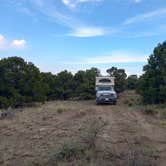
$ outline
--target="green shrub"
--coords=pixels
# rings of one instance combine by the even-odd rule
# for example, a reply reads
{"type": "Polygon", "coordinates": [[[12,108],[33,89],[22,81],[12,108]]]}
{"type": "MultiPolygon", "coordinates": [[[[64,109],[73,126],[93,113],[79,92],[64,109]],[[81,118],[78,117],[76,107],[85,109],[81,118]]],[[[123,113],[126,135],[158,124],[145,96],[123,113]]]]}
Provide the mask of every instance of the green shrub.
{"type": "Polygon", "coordinates": [[[129,104],[129,100],[127,99],[125,99],[123,103],[125,104],[129,104]]]}
{"type": "Polygon", "coordinates": [[[77,144],[79,143],[73,143],[69,142],[71,143],[64,143],[60,146],[55,155],[54,155],[52,160],[55,162],[62,161],[67,161],[74,158],[78,158],[82,156],[85,152],[85,151],[84,147],[78,146],[77,144]]]}
{"type": "Polygon", "coordinates": [[[53,156],[52,155],[47,164],[48,165],[55,165],[59,162],[66,162],[71,160],[75,160],[76,159],[81,158],[85,155],[85,151],[84,147],[78,146],[78,143],[73,143],[69,142],[71,143],[64,143],[58,148],[53,156]]]}
{"type": "Polygon", "coordinates": [[[130,152],[128,158],[128,163],[125,165],[130,166],[157,166],[155,162],[156,158],[158,157],[158,153],[156,149],[155,148],[150,146],[145,145],[143,146],[137,147],[133,147],[133,148],[130,152]]]}
{"type": "Polygon", "coordinates": [[[165,119],[166,119],[166,110],[162,110],[164,111],[161,111],[161,117],[165,119]]]}
{"type": "Polygon", "coordinates": [[[157,111],[155,109],[149,108],[145,108],[144,111],[146,114],[153,115],[157,114],[157,111]]]}
{"type": "Polygon", "coordinates": [[[68,111],[64,108],[57,108],[57,112],[60,113],[61,113],[68,111]]]}
{"type": "Polygon", "coordinates": [[[133,105],[131,102],[127,105],[130,107],[133,105]]]}
{"type": "Polygon", "coordinates": [[[10,102],[6,97],[0,96],[0,108],[8,108],[10,106],[10,102]]]}

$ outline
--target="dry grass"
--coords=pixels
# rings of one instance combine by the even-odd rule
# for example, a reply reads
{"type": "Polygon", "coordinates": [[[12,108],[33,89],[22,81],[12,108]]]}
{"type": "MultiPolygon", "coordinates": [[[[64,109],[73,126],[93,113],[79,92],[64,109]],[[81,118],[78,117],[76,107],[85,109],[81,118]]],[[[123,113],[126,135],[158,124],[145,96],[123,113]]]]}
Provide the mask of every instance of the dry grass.
{"type": "Polygon", "coordinates": [[[148,163],[153,166],[157,163],[158,166],[166,166],[166,132],[165,119],[156,118],[155,116],[150,116],[145,114],[140,111],[141,107],[138,107],[133,103],[132,107],[129,107],[128,103],[124,103],[124,99],[128,95],[130,101],[136,101],[130,98],[137,96],[132,92],[125,92],[127,93],[120,96],[117,106],[107,105],[101,105],[97,106],[93,100],[89,101],[58,101],[46,103],[37,107],[28,107],[23,109],[23,111],[15,111],[15,116],[11,119],[4,119],[0,121],[0,165],[6,166],[23,166],[21,165],[29,166],[38,165],[43,166],[47,165],[51,166],[55,165],[66,166],[99,166],[112,166],[145,165],[148,163]]]}
{"type": "Polygon", "coordinates": [[[128,105],[129,107],[137,105],[140,105],[141,101],[141,97],[137,94],[136,94],[134,90],[130,91],[125,91],[124,93],[120,94],[120,99],[121,97],[120,104],[128,105]]]}

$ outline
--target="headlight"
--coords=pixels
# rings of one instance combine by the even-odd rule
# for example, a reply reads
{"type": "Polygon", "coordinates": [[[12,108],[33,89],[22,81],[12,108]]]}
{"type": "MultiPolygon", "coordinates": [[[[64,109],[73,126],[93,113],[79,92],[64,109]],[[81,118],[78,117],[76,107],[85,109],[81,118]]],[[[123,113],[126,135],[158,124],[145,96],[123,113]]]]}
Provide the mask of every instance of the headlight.
{"type": "Polygon", "coordinates": [[[101,95],[102,97],[102,94],[98,94],[97,92],[96,96],[99,98],[101,95]]]}
{"type": "Polygon", "coordinates": [[[117,98],[117,94],[113,94],[114,97],[117,98]]]}
{"type": "Polygon", "coordinates": [[[114,94],[111,94],[112,97],[117,98],[117,95],[113,93],[114,94]]]}

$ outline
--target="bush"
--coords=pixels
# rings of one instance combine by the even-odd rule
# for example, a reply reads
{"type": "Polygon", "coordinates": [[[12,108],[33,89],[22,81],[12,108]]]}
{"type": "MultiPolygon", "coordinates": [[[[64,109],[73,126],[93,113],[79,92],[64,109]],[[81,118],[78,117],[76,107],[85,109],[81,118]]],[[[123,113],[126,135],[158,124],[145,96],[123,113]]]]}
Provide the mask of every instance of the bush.
{"type": "Polygon", "coordinates": [[[55,155],[55,159],[59,161],[66,160],[68,160],[72,158],[75,158],[83,154],[84,153],[84,149],[80,147],[78,147],[74,144],[69,144],[63,143],[58,151],[59,152],[55,155]]]}
{"type": "Polygon", "coordinates": [[[128,106],[130,107],[134,104],[131,103],[129,103],[128,106]]]}
{"type": "Polygon", "coordinates": [[[14,110],[11,110],[13,109],[9,107],[7,110],[2,110],[4,111],[0,112],[0,118],[1,120],[6,119],[12,119],[13,118],[15,114],[14,110]]]}
{"type": "Polygon", "coordinates": [[[158,166],[155,163],[155,161],[158,156],[157,154],[157,150],[155,148],[146,146],[144,147],[138,148],[138,150],[136,149],[130,152],[130,154],[128,160],[127,166],[158,166]]]}
{"type": "Polygon", "coordinates": [[[58,113],[62,113],[66,111],[68,111],[64,108],[58,108],[57,111],[58,113]]]}
{"type": "Polygon", "coordinates": [[[161,112],[161,117],[165,119],[166,119],[166,110],[165,110],[161,112]]]}
{"type": "Polygon", "coordinates": [[[6,97],[0,96],[0,108],[8,108],[10,106],[10,102],[9,101],[6,97]]]}
{"type": "Polygon", "coordinates": [[[60,165],[59,163],[63,162],[67,162],[67,163],[71,161],[75,160],[79,159],[78,160],[83,158],[85,154],[85,150],[87,150],[83,147],[81,145],[80,147],[78,143],[70,142],[66,143],[62,143],[58,149],[57,147],[55,154],[52,156],[51,157],[46,165],[60,165]]]}
{"type": "Polygon", "coordinates": [[[144,111],[146,114],[153,115],[157,114],[157,111],[154,109],[150,108],[146,108],[145,110],[144,108],[144,111]]]}
{"type": "Polygon", "coordinates": [[[125,104],[129,104],[129,100],[127,99],[125,99],[123,103],[125,104]]]}

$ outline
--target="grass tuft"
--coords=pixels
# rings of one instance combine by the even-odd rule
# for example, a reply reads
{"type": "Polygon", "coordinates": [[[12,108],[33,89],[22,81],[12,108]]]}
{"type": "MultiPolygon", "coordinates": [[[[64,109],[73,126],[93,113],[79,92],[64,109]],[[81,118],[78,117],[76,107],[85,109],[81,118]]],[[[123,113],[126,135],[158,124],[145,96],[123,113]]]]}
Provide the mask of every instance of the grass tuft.
{"type": "Polygon", "coordinates": [[[57,112],[60,114],[67,111],[67,109],[63,108],[57,108],[57,112]]]}

